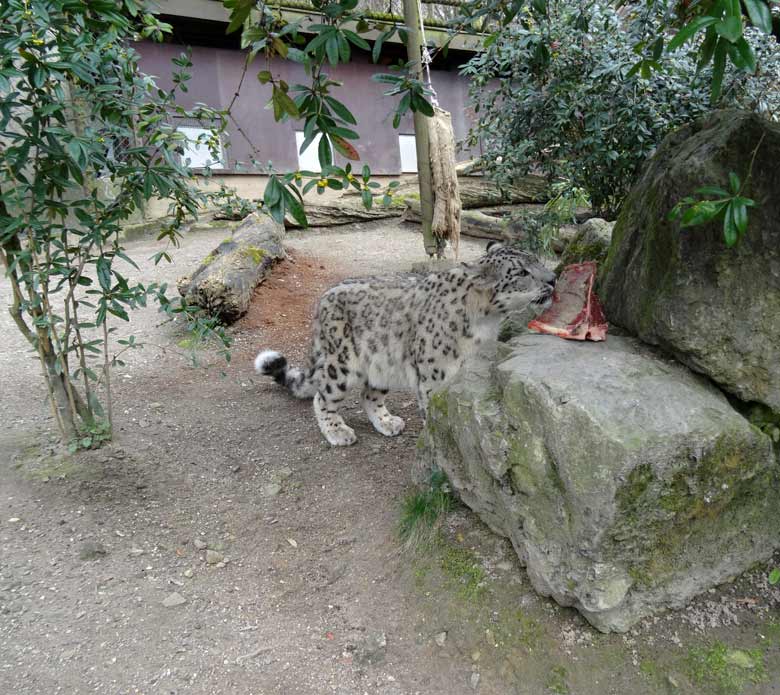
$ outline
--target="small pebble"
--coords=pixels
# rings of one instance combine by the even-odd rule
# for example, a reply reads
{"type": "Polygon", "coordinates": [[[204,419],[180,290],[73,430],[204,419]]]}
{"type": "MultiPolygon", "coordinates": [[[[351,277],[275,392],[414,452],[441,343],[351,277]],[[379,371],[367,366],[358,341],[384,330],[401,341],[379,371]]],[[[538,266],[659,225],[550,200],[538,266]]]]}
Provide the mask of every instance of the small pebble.
{"type": "Polygon", "coordinates": [[[168,608],[180,606],[186,603],[187,601],[182,595],[177,592],[173,592],[162,601],[162,605],[168,608]]]}
{"type": "Polygon", "coordinates": [[[206,553],[205,559],[207,564],[211,565],[215,565],[222,562],[224,558],[222,554],[216,551],[208,549],[206,553]]]}
{"type": "Polygon", "coordinates": [[[207,548],[207,543],[201,539],[200,538],[196,538],[193,542],[194,547],[199,550],[203,550],[207,548]]]}

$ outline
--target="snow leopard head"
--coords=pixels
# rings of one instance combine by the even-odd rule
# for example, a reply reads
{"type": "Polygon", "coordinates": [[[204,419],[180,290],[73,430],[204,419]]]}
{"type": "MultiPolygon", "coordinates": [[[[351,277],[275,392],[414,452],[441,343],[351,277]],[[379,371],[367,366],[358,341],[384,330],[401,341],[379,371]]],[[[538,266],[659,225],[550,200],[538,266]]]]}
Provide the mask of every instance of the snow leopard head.
{"type": "Polygon", "coordinates": [[[543,266],[535,255],[497,242],[490,242],[485,253],[476,263],[486,281],[485,285],[490,292],[490,311],[497,313],[504,313],[519,310],[531,305],[536,311],[542,311],[550,305],[555,281],[555,274],[543,266]]]}

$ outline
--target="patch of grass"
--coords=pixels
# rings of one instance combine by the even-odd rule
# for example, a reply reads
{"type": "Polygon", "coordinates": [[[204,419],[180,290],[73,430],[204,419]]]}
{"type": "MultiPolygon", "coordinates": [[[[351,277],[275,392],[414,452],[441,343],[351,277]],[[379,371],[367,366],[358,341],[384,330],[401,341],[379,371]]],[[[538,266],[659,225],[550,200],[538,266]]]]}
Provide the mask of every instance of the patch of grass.
{"type": "Polygon", "coordinates": [[[540,646],[543,635],[543,629],[541,624],[533,618],[527,615],[522,611],[518,610],[515,614],[515,618],[517,623],[518,637],[518,641],[529,650],[533,649],[540,646]]]}
{"type": "Polygon", "coordinates": [[[443,543],[441,562],[441,568],[446,577],[457,585],[459,595],[465,600],[471,601],[480,598],[484,594],[486,574],[483,568],[475,554],[469,549],[456,547],[443,543]]]}
{"type": "Polygon", "coordinates": [[[688,670],[693,681],[697,684],[707,687],[709,692],[725,695],[738,695],[748,683],[760,683],[767,679],[763,653],[760,649],[753,650],[733,649],[721,642],[716,642],[709,647],[691,649],[687,659],[688,670]]]}
{"type": "Polygon", "coordinates": [[[780,645],[780,621],[770,621],[764,625],[761,631],[764,632],[767,639],[771,644],[780,645]]]}
{"type": "Polygon", "coordinates": [[[561,666],[554,666],[550,671],[545,682],[545,686],[550,693],[554,693],[556,695],[569,695],[570,691],[566,681],[568,673],[565,667],[561,666]]]}
{"type": "Polygon", "coordinates": [[[401,539],[408,549],[419,549],[431,546],[436,537],[437,526],[441,517],[453,508],[454,503],[445,474],[440,471],[434,471],[426,488],[408,494],[403,500],[398,532],[401,539]]]}
{"type": "Polygon", "coordinates": [[[645,659],[640,662],[639,669],[642,674],[649,679],[654,680],[659,679],[659,671],[658,666],[655,661],[649,659],[645,659]]]}

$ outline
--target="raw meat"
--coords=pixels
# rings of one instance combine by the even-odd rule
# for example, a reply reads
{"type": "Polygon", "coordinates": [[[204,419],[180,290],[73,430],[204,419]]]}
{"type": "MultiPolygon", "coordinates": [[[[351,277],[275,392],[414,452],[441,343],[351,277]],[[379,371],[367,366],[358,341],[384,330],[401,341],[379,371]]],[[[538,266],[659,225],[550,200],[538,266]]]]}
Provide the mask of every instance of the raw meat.
{"type": "Polygon", "coordinates": [[[596,272],[596,262],[588,262],[571,265],[563,269],[556,283],[552,306],[528,324],[529,329],[542,333],[553,334],[565,339],[600,341],[605,341],[608,327],[601,305],[593,289],[596,272]]]}

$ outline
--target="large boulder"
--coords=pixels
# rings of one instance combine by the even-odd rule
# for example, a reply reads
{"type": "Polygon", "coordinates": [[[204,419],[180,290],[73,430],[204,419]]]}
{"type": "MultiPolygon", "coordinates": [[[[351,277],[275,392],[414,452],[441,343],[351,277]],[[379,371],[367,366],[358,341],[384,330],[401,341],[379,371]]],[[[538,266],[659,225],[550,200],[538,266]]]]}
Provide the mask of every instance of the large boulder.
{"type": "Polygon", "coordinates": [[[563,605],[576,607],[599,631],[624,631],[643,617],[664,608],[681,606],[696,594],[732,578],[756,562],[767,559],[779,542],[780,482],[769,439],[737,413],[718,389],[683,367],[660,358],[631,338],[610,337],[606,343],[574,343],[547,336],[525,335],[499,347],[500,360],[482,354],[471,359],[447,388],[432,397],[416,470],[417,481],[425,480],[432,468],[444,470],[457,494],[496,532],[510,539],[536,589],[563,605]]]}
{"type": "Polygon", "coordinates": [[[756,401],[780,412],[780,124],[772,124],[744,111],[719,112],[666,138],[647,165],[623,207],[613,233],[611,248],[602,274],[599,293],[610,321],[622,326],[645,341],[662,347],[693,369],[707,375],[726,390],[745,401],[756,401]],[[667,217],[676,203],[705,184],[727,187],[731,170],[745,182],[744,194],[756,201],[757,207],[751,208],[747,232],[733,249],[725,246],[721,222],[683,229],[667,217]]]}

